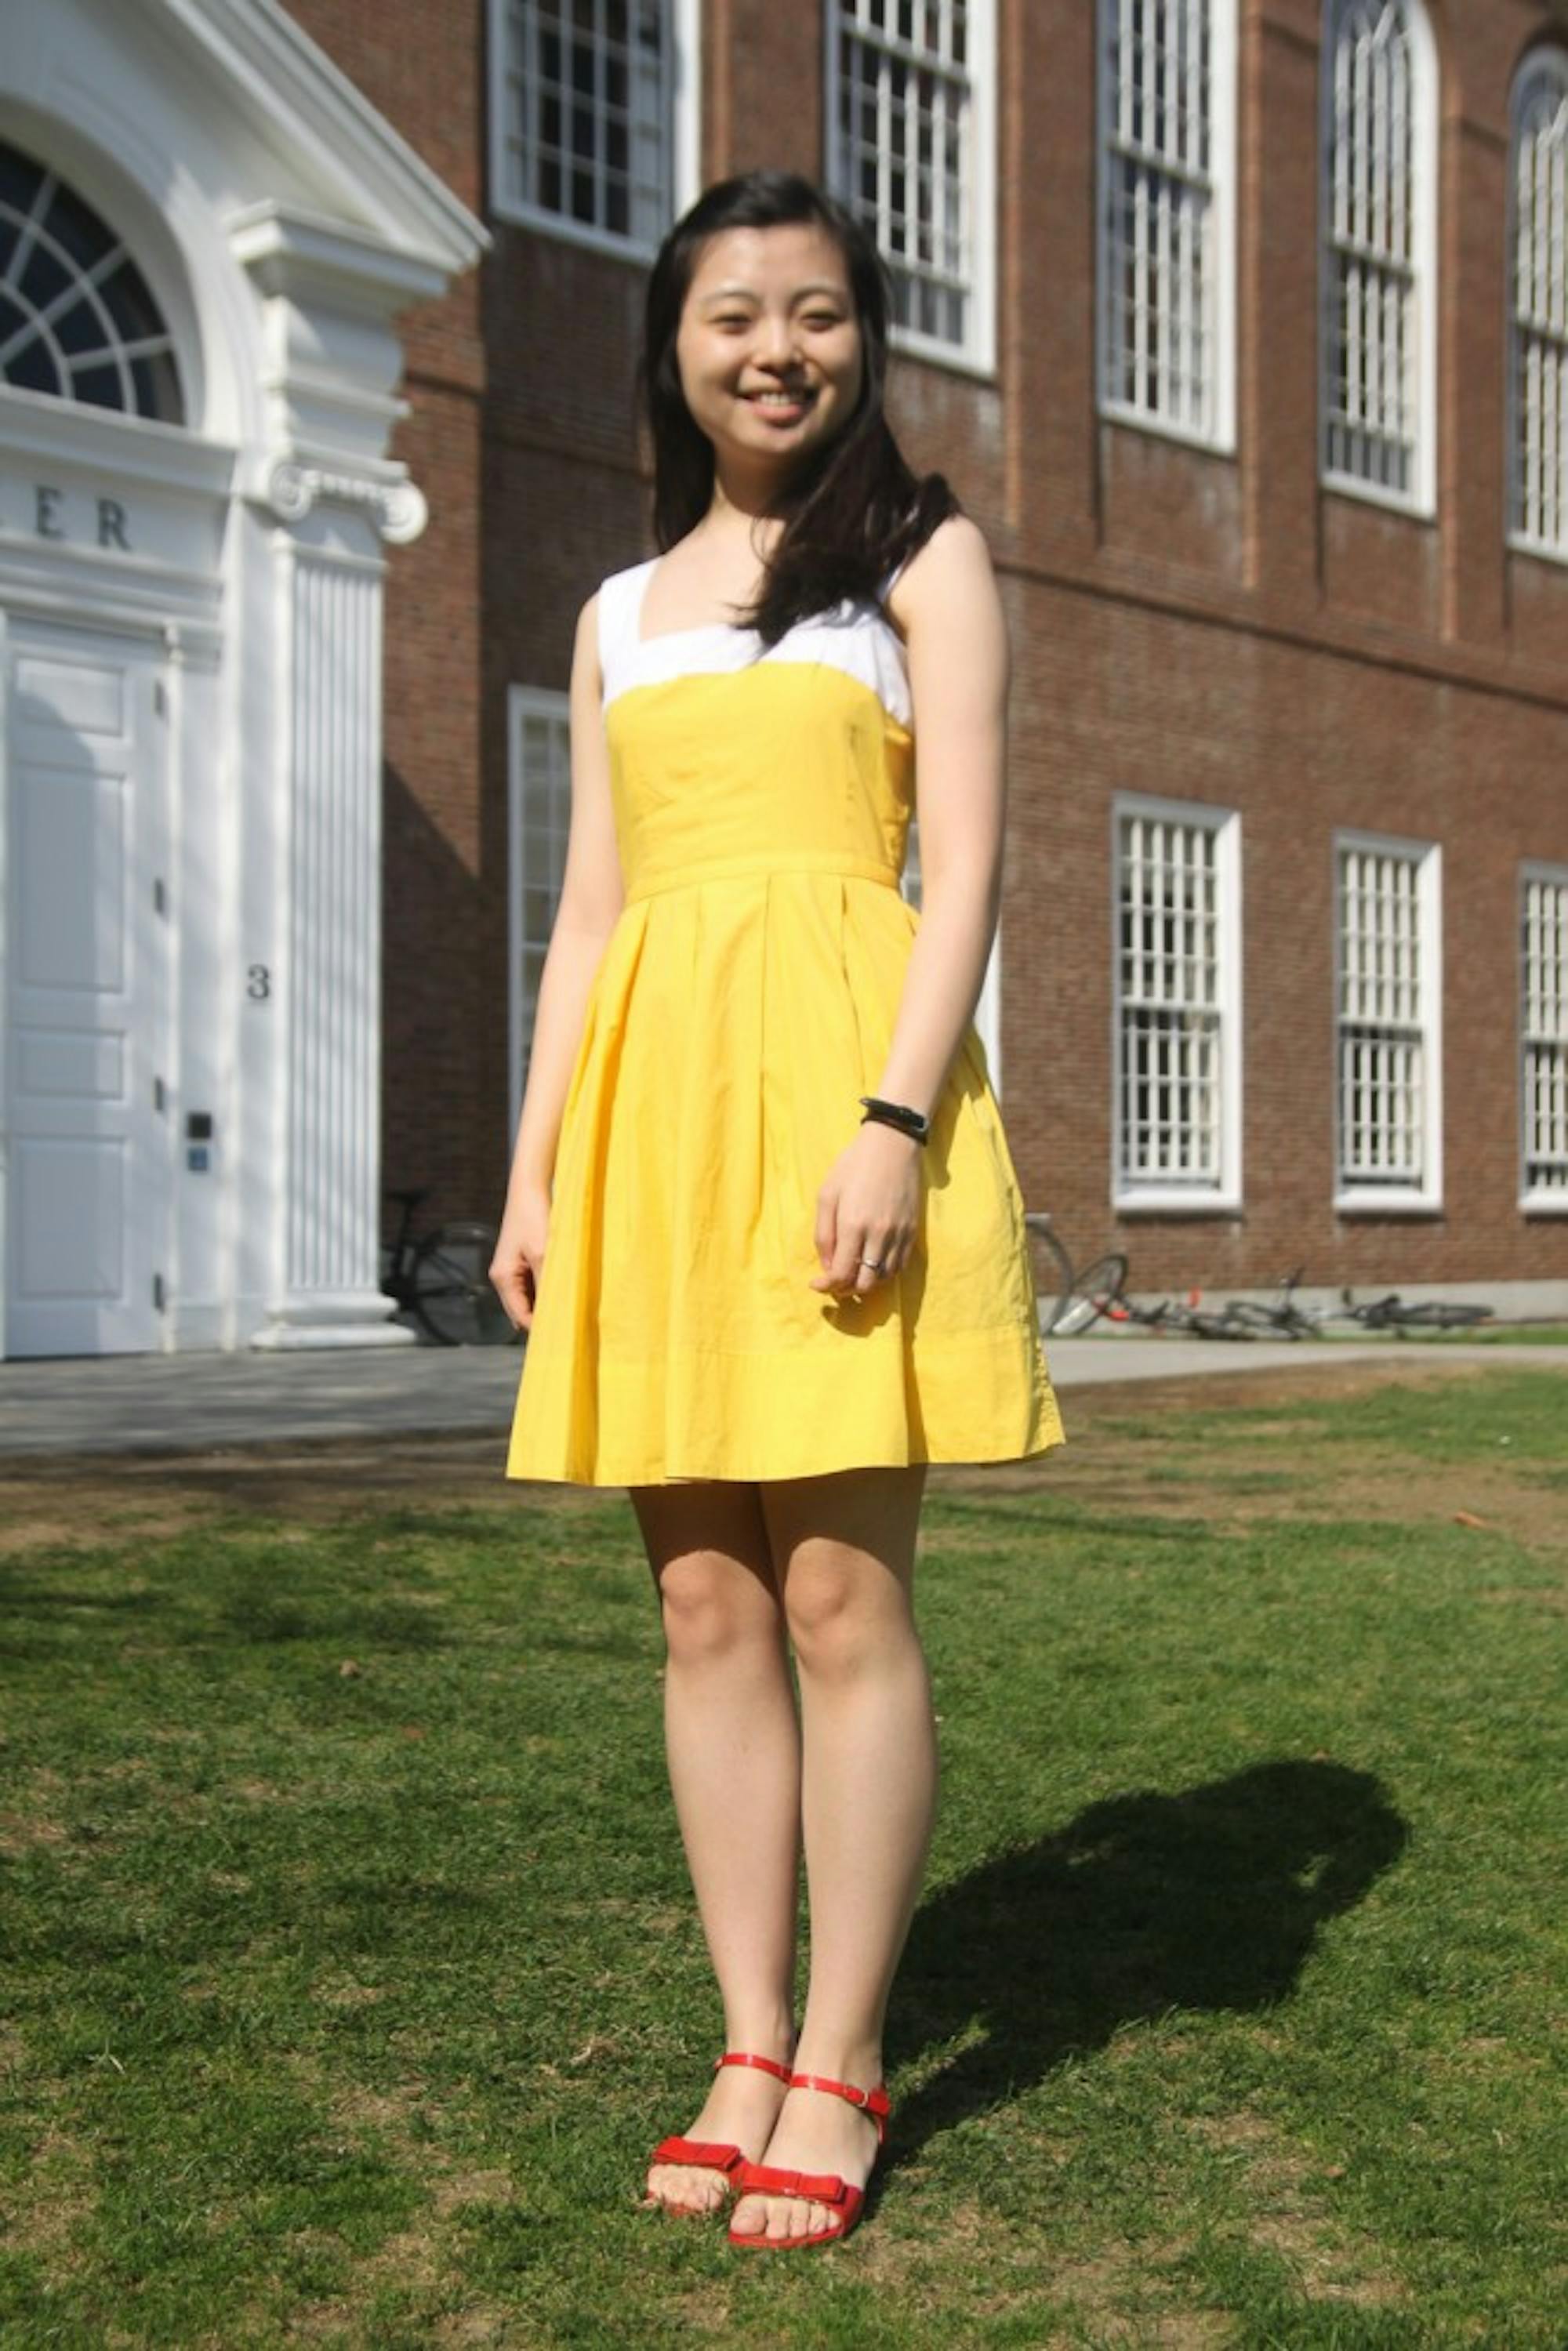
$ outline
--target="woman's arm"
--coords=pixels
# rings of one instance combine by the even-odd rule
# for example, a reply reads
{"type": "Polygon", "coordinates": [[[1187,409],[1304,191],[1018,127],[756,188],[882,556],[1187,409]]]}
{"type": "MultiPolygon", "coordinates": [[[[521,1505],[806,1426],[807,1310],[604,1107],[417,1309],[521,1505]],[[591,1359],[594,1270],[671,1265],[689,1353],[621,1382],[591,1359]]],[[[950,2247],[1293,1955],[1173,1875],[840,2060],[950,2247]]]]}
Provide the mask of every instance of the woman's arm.
{"type": "MultiPolygon", "coordinates": [[[[921,920],[907,961],[889,1051],[875,1093],[933,1115],[977,1003],[998,919],[1005,817],[1006,706],[1011,668],[1005,620],[986,541],[972,521],[956,515],[942,524],[909,564],[889,601],[905,638],[915,716],[922,893],[921,920]]],[[[887,1123],[867,1121],[837,1161],[818,1193],[815,1238],[821,1270],[810,1286],[821,1291],[865,1290],[905,1265],[917,1237],[923,1193],[923,1145],[887,1123]]]]}
{"type": "Polygon", "coordinates": [[[526,1089],[491,1279],[515,1324],[529,1327],[544,1259],[551,1183],[566,1099],[583,1029],[587,1003],[612,931],[625,902],[615,833],[601,704],[602,684],[598,648],[598,596],[584,606],[577,626],[570,686],[571,804],[567,856],[559,901],[540,977],[526,1089]]]}
{"type": "Polygon", "coordinates": [[[987,543],[974,522],[956,515],[942,524],[910,564],[893,593],[891,609],[905,634],[915,719],[922,904],[919,931],[912,946],[897,1019],[877,1094],[932,1113],[978,1001],[999,912],[1006,812],[1006,713],[1011,665],[1005,618],[987,543]]]}

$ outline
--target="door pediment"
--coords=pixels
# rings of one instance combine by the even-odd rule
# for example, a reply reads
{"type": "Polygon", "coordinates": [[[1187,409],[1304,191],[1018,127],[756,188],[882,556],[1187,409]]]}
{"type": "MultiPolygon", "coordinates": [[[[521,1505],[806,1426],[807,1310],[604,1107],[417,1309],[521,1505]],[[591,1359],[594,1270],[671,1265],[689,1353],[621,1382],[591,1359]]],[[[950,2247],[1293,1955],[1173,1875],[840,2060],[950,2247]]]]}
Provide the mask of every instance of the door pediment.
{"type": "Polygon", "coordinates": [[[280,457],[323,455],[329,444],[377,455],[401,410],[392,396],[401,355],[392,319],[409,303],[435,297],[489,246],[487,231],[276,0],[0,0],[1,131],[47,162],[120,226],[171,324],[193,394],[186,419],[194,431],[280,457]],[[322,439],[320,392],[349,401],[322,439]],[[291,376],[312,392],[304,414],[288,395],[291,376]]]}

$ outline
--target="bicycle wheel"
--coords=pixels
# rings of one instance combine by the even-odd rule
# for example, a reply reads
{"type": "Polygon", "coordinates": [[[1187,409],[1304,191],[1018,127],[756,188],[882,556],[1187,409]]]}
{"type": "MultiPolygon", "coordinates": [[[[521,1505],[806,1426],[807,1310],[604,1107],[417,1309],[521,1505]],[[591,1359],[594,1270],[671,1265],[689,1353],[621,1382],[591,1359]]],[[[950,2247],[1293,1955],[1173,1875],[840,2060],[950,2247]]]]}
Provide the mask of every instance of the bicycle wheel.
{"type": "Polygon", "coordinates": [[[1038,1295],[1050,1302],[1049,1312],[1041,1315],[1041,1328],[1048,1333],[1058,1327],[1061,1315],[1065,1311],[1072,1289],[1074,1278],[1071,1258],[1055,1231],[1048,1214],[1041,1212],[1026,1213],[1024,1220],[1027,1230],[1040,1244],[1050,1269],[1043,1282],[1037,1278],[1038,1295]]]}
{"type": "Polygon", "coordinates": [[[1260,1335],[1258,1328],[1242,1320],[1235,1319],[1228,1310],[1213,1312],[1206,1311],[1191,1311],[1179,1326],[1204,1339],[1231,1342],[1249,1342],[1260,1335]]]}
{"type": "Polygon", "coordinates": [[[1228,1301],[1223,1311],[1225,1319],[1246,1329],[1248,1334],[1295,1340],[1312,1335],[1313,1327],[1296,1308],[1288,1304],[1273,1304],[1238,1299],[1228,1301]]]}
{"type": "Polygon", "coordinates": [[[1128,1259],[1121,1252],[1109,1252],[1093,1261],[1072,1283],[1050,1329],[1051,1334],[1071,1335],[1086,1330],[1103,1314],[1109,1319],[1112,1307],[1121,1300],[1128,1270],[1128,1259]]]}
{"type": "Polygon", "coordinates": [[[420,1242],[410,1274],[410,1303],[423,1326],[436,1342],[444,1345],[508,1343],[513,1335],[512,1326],[489,1280],[488,1269],[497,1245],[494,1230],[478,1223],[449,1223],[438,1228],[420,1242]]]}
{"type": "Polygon", "coordinates": [[[1452,1329],[1470,1327],[1492,1318],[1493,1309],[1486,1305],[1441,1301],[1427,1301],[1401,1305],[1394,1320],[1415,1328],[1452,1329]]]}

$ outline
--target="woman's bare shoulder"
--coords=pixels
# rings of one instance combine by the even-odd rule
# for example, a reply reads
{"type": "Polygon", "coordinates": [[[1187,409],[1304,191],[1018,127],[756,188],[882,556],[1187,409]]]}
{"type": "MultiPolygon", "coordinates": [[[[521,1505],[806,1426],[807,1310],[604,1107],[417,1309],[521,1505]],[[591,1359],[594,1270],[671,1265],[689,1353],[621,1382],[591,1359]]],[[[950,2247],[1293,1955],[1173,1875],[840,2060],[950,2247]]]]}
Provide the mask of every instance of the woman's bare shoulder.
{"type": "Polygon", "coordinates": [[[968,516],[958,512],[945,518],[904,567],[889,598],[889,610],[904,632],[922,618],[949,614],[978,591],[995,595],[995,569],[985,534],[968,516]]]}

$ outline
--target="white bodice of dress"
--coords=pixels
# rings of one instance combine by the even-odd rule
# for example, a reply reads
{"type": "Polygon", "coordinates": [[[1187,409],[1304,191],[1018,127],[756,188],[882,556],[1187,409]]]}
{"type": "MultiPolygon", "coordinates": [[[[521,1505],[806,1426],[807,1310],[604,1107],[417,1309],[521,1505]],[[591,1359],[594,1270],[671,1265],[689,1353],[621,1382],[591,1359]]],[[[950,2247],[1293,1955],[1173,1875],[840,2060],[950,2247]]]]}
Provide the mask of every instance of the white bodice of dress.
{"type": "MultiPolygon", "coordinates": [[[[797,624],[774,647],[764,647],[755,630],[720,622],[642,638],[642,608],[659,557],[653,558],[605,578],[599,590],[598,626],[604,705],[633,688],[661,684],[692,674],[720,674],[746,668],[755,662],[826,663],[868,685],[892,717],[906,727],[912,723],[913,708],[906,654],[902,637],[878,601],[850,601],[797,624]]],[[[897,575],[894,573],[883,588],[883,599],[897,575]]]]}

